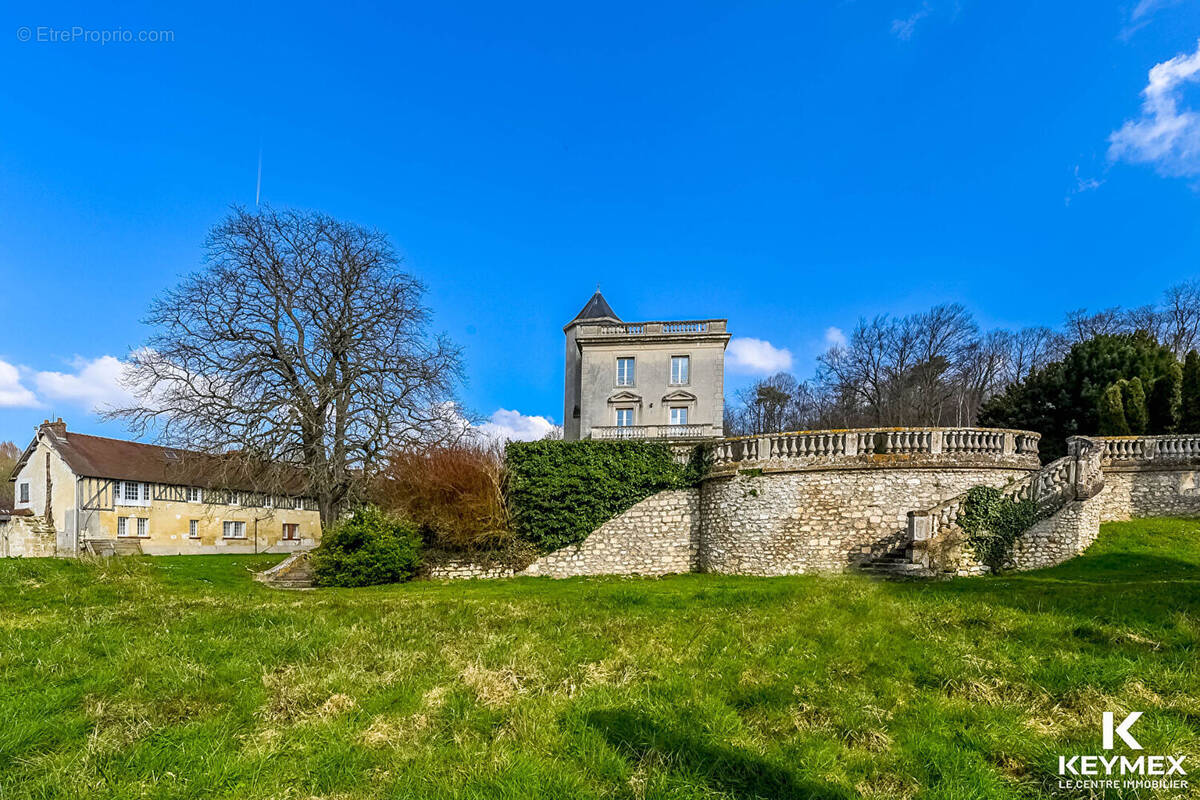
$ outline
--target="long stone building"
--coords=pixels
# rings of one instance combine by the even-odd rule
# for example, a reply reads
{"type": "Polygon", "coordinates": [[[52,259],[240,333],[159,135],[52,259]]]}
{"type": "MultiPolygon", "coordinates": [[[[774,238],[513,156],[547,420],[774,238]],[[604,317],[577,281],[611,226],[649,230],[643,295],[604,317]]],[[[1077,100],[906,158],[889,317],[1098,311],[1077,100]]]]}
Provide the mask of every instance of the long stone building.
{"type": "Polygon", "coordinates": [[[160,554],[284,552],[312,548],[320,539],[320,520],[315,500],[304,495],[302,477],[281,467],[255,466],[184,450],[69,432],[60,418],[42,423],[8,479],[14,483],[14,509],[0,517],[0,556],[74,556],[86,552],[138,552],[160,554]]]}
{"type": "Polygon", "coordinates": [[[721,437],[724,409],[724,352],[730,338],[724,319],[676,321],[623,322],[615,313],[598,290],[574,319],[563,328],[566,338],[564,420],[565,440],[653,438],[690,440],[721,437]]]}

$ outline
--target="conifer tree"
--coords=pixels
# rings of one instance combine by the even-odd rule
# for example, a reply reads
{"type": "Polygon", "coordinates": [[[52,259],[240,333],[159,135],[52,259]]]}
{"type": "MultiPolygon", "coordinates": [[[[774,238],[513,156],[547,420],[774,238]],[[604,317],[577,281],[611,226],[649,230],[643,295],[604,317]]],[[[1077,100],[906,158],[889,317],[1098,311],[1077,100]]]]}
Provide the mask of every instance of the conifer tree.
{"type": "Polygon", "coordinates": [[[1141,379],[1136,376],[1123,382],[1121,389],[1124,413],[1130,435],[1146,435],[1148,428],[1148,415],[1146,394],[1141,379]]]}
{"type": "Polygon", "coordinates": [[[1200,353],[1193,349],[1186,356],[1182,373],[1182,402],[1180,426],[1180,433],[1200,433],[1200,353]]]}
{"type": "Polygon", "coordinates": [[[1099,431],[1101,435],[1129,435],[1129,429],[1124,412],[1121,383],[1125,381],[1120,381],[1110,385],[1102,394],[1098,405],[1099,431]]]}
{"type": "Polygon", "coordinates": [[[1149,400],[1150,432],[1156,434],[1174,433],[1179,430],[1182,400],[1182,366],[1176,362],[1168,372],[1153,383],[1149,400]]]}

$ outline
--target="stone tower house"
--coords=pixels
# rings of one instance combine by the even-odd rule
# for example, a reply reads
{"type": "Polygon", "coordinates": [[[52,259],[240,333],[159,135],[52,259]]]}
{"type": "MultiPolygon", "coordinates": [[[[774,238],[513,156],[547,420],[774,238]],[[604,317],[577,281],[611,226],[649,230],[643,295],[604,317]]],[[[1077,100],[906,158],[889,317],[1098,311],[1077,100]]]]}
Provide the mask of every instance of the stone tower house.
{"type": "Polygon", "coordinates": [[[621,321],[598,290],[574,319],[563,328],[566,338],[564,412],[564,437],[567,441],[588,438],[641,438],[692,439],[722,436],[724,351],[729,340],[725,319],[628,323],[621,321]]]}

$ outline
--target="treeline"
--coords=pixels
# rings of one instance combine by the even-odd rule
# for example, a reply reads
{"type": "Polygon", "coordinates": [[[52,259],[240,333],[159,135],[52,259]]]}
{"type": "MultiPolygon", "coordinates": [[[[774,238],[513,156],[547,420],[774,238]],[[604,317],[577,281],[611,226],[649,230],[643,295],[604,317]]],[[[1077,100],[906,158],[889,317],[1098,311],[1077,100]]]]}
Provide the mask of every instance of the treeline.
{"type": "MultiPolygon", "coordinates": [[[[1168,288],[1159,304],[1130,309],[1112,308],[1093,313],[1081,309],[1066,314],[1062,328],[1032,327],[1016,331],[1002,330],[982,331],[970,312],[959,304],[939,305],[925,312],[898,317],[884,315],[860,320],[843,344],[835,345],[819,358],[818,371],[804,382],[787,373],[779,373],[738,391],[726,404],[725,429],[728,436],[804,429],[885,426],[969,426],[1000,417],[999,411],[984,412],[994,399],[1068,358],[1075,346],[1103,337],[1132,337],[1139,334],[1177,362],[1200,345],[1200,282],[1194,281],[1168,288]]],[[[1119,386],[1122,413],[1128,404],[1137,424],[1144,406],[1148,431],[1153,409],[1169,407],[1172,389],[1164,383],[1156,400],[1148,380],[1158,381],[1158,373],[1144,377],[1136,371],[1107,379],[1098,391],[1105,392],[1119,380],[1139,377],[1145,402],[1139,406],[1135,386],[1119,386]]],[[[1094,397],[1088,417],[1099,416],[1099,397],[1094,397]]],[[[1089,432],[1097,432],[1098,418],[1089,432]]]]}

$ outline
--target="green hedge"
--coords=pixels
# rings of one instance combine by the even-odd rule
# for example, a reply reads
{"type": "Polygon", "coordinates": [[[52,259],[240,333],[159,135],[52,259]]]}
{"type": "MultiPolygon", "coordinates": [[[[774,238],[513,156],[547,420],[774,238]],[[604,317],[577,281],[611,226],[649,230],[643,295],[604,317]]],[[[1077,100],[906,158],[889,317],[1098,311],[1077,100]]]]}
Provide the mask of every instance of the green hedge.
{"type": "Polygon", "coordinates": [[[668,445],[659,442],[625,441],[616,442],[588,440],[578,441],[543,440],[534,442],[512,442],[506,448],[506,495],[512,524],[518,536],[547,552],[581,541],[598,526],[659,491],[696,485],[705,470],[705,453],[698,447],[687,465],[678,465],[668,445]]]}
{"type": "Polygon", "coordinates": [[[362,507],[349,518],[339,521],[323,534],[321,543],[310,557],[317,585],[351,587],[403,582],[413,578],[420,563],[421,540],[416,525],[406,520],[390,516],[375,507],[362,507]]]}

